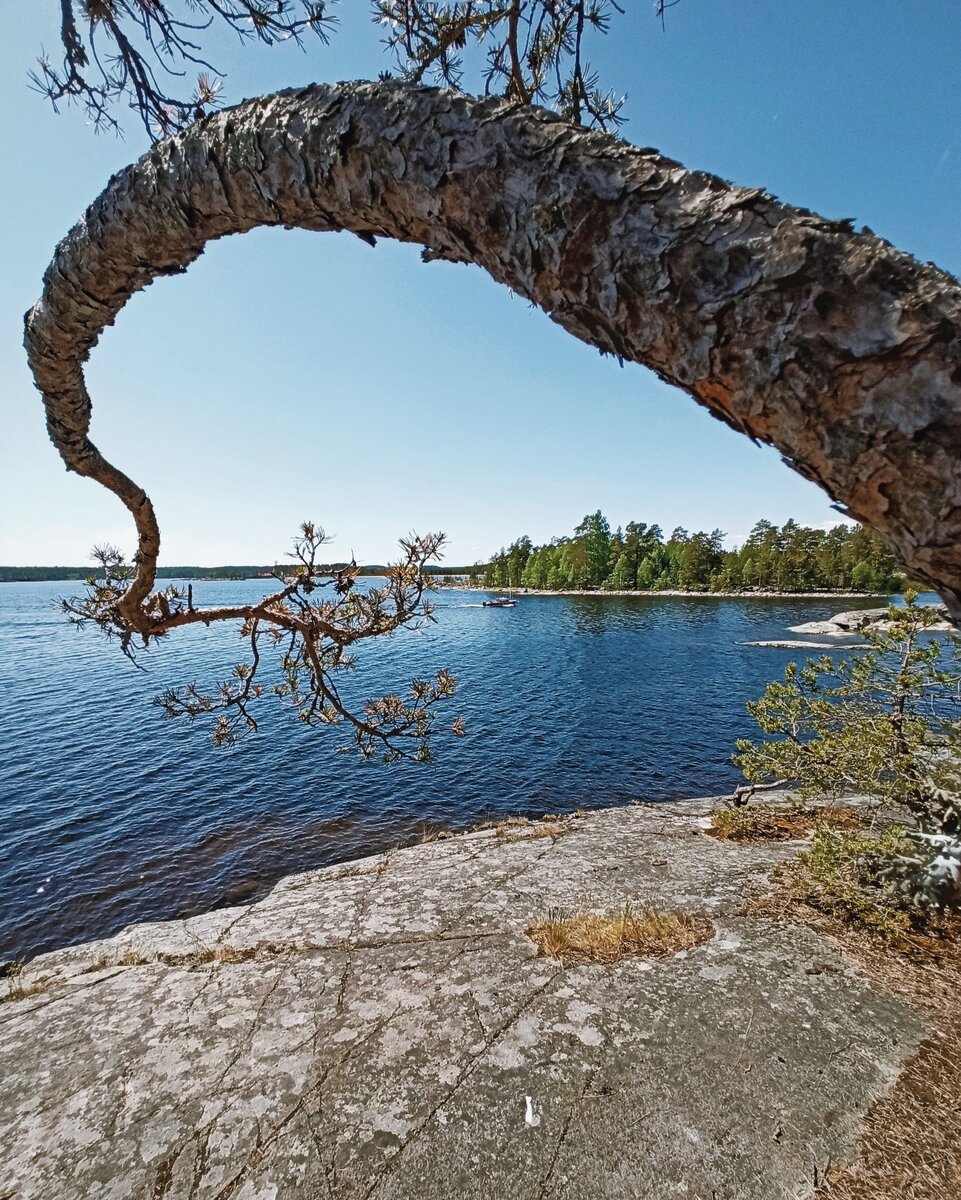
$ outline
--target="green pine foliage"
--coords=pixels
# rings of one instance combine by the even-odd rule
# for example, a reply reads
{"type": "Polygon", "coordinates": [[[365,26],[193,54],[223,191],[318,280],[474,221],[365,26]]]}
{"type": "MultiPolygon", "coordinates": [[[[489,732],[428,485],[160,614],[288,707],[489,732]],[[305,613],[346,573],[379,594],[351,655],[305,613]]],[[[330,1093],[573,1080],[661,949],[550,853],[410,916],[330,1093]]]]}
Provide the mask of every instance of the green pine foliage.
{"type": "Polygon", "coordinates": [[[961,639],[953,635],[942,638],[930,631],[940,617],[938,609],[918,605],[910,592],[903,608],[890,606],[886,621],[863,632],[871,647],[859,656],[837,660],[827,656],[788,665],[783,680],[772,682],[747,709],[769,741],[738,740],[734,762],[752,784],[783,780],[807,799],[857,794],[873,798],[885,812],[903,813],[906,820],[879,833],[866,834],[820,829],[801,863],[822,900],[856,915],[860,904],[886,924],[896,911],[915,915],[961,906],[961,639]]]}
{"type": "Polygon", "coordinates": [[[837,660],[828,655],[807,660],[803,667],[788,663],[783,680],[770,683],[759,700],[748,703],[748,711],[770,741],[738,740],[734,762],[752,784],[784,779],[797,786],[803,797],[863,793],[887,804],[906,808],[923,831],[955,833],[961,828],[961,814],[956,806],[961,755],[961,639],[953,635],[942,639],[927,632],[942,616],[937,608],[917,604],[914,594],[908,593],[904,607],[889,606],[887,621],[863,632],[871,648],[857,655],[837,660]]]}
{"type": "Polygon", "coordinates": [[[611,590],[720,592],[763,591],[794,593],[825,591],[887,594],[902,590],[905,583],[894,557],[874,532],[864,527],[840,525],[828,531],[804,527],[791,520],[779,528],[769,521],[758,521],[742,548],[726,551],[722,530],[692,533],[678,526],[666,539],[660,527],[633,521],[613,532],[601,510],[587,515],[569,536],[553,538],[547,545],[534,546],[528,536],[521,537],[485,564],[477,564],[470,577],[490,589],[525,588],[540,590],[611,590]]]}
{"type": "Polygon", "coordinates": [[[810,848],[799,857],[794,874],[796,886],[804,899],[818,907],[868,929],[888,941],[897,942],[909,935],[916,928],[924,928],[924,912],[912,912],[909,905],[904,903],[897,887],[889,886],[892,869],[912,848],[902,826],[888,825],[876,831],[839,830],[822,823],[816,827],[810,848]]]}

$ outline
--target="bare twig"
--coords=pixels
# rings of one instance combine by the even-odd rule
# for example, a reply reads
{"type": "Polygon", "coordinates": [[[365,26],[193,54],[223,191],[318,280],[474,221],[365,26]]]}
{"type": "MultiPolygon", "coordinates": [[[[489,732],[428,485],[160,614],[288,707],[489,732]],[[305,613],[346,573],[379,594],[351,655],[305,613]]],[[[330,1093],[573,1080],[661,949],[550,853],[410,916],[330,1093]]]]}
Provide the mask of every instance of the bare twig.
{"type": "MultiPolygon", "coordinates": [[[[461,54],[472,45],[486,50],[486,65],[482,74],[486,94],[500,92],[519,102],[551,105],[570,121],[612,130],[622,123],[623,98],[599,91],[597,76],[584,61],[587,33],[607,34],[612,14],[624,15],[624,8],[613,0],[373,0],[374,19],[387,28],[385,44],[394,55],[405,79],[418,83],[428,77],[449,87],[461,88],[464,72],[461,54]]],[[[657,16],[663,20],[663,10],[656,9],[657,16]]]]}
{"type": "Polygon", "coordinates": [[[334,0],[61,0],[60,40],[63,58],[58,65],[44,53],[29,76],[34,88],[49,98],[55,109],[63,102],[79,104],[97,129],[121,130],[113,108],[126,99],[153,138],[160,138],[179,129],[218,106],[222,84],[217,71],[202,55],[198,39],[216,21],[227,24],[242,40],[272,45],[289,40],[302,47],[306,35],[315,34],[326,44],[337,19],[330,13],[334,0]],[[156,73],[181,80],[195,66],[203,67],[190,94],[171,94],[156,73]],[[97,39],[106,43],[102,51],[97,39]]]}
{"type": "Polygon", "coordinates": [[[774,782],[764,783],[751,783],[739,786],[732,794],[716,797],[728,807],[740,807],[746,805],[755,793],[782,789],[790,784],[790,780],[780,779],[774,782]]]}

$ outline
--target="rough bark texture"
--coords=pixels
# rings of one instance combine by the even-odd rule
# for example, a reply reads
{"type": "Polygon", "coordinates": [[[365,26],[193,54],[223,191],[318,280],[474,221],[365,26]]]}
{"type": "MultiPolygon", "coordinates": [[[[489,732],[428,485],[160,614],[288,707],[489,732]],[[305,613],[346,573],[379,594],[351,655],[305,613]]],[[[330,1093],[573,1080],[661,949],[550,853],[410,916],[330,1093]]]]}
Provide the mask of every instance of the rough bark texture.
{"type": "Polygon", "coordinates": [[[151,589],[160,536],[148,498],[139,487],[106,462],[88,439],[91,408],[81,366],[101,333],[132,294],[160,275],[182,272],[212,239],[266,225],[352,231],[366,238],[385,236],[424,245],[426,257],[476,263],[588,344],[651,368],[747,436],[776,446],[790,465],[825,488],[850,514],[880,530],[915,575],[939,591],[956,619],[961,613],[961,290],[956,279],[891,247],[873,235],[781,203],[762,190],[739,188],[608,136],[570,126],[546,111],[391,82],[317,86],[257,99],[205,119],[117,175],[59,247],[45,277],[43,297],[27,317],[26,348],[46,406],[50,434],[69,469],[99,479],[122,499],[137,519],[141,572],[129,599],[137,605],[151,589]]]}

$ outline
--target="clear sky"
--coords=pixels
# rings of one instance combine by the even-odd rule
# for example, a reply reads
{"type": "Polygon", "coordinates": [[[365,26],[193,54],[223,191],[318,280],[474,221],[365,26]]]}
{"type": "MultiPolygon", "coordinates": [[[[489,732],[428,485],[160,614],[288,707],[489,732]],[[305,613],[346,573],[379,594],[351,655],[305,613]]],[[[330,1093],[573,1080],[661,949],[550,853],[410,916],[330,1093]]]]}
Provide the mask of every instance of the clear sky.
{"type": "MultiPolygon", "coordinates": [[[[827,496],[636,365],[619,369],[471,267],[420,263],[417,248],[381,242],[374,250],[350,236],[269,230],[214,243],[184,277],[162,280],[132,300],[94,352],[88,368],[95,443],[154,498],[164,536],[162,563],[270,562],[284,552],[301,519],[316,519],[338,537],[333,552],[382,562],[408,530],[444,529],[450,536],[449,563],[471,563],[525,531],[537,542],[568,530],[599,506],[615,525],[631,519],[727,531],[737,542],[759,517],[823,524],[834,518],[827,496]]],[[[957,0],[738,0],[681,0],[662,34],[647,0],[628,0],[628,12],[593,55],[615,88],[628,93],[626,139],[833,217],[852,217],[924,260],[961,272],[961,3],[957,0]]],[[[22,314],[34,301],[52,249],[112,174],[146,150],[146,139],[131,115],[125,140],[93,132],[78,109],[54,115],[25,76],[42,46],[56,50],[58,18],[55,0],[37,0],[5,14],[0,52],[0,391],[4,436],[0,452],[0,564],[81,564],[96,541],[132,548],[132,526],[117,500],[89,481],[66,473],[48,440],[21,346],[22,314]]],[[[373,77],[388,66],[365,0],[343,0],[342,26],[329,47],[241,49],[230,36],[217,37],[211,56],[227,74],[227,101],[304,82],[373,77]]]]}

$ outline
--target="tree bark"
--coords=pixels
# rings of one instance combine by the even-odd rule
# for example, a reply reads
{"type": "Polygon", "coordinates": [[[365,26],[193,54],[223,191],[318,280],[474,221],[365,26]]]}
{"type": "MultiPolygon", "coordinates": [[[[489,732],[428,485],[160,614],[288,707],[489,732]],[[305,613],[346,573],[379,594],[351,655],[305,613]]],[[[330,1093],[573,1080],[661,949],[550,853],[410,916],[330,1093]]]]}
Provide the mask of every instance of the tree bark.
{"type": "Polygon", "coordinates": [[[424,257],[473,263],[544,310],[570,333],[603,351],[646,365],[735,429],[778,448],[790,466],[821,485],[849,514],[879,530],[915,576],[939,591],[956,620],[961,614],[961,298],[959,282],[930,264],[923,265],[872,234],[779,202],[761,189],[740,188],[604,134],[573,127],[541,109],[390,82],[310,87],[253,100],[204,119],[116,175],[59,247],[46,273],[42,298],[27,317],[25,345],[46,407],[49,433],[69,469],[102,482],[124,501],[138,524],[140,572],[128,598],[131,615],[152,587],[160,534],[143,490],[105,461],[88,438],[91,409],[81,367],[104,329],[133,294],[159,276],[183,271],[212,239],[266,225],[352,231],[366,239],[388,237],[424,245],[424,257]]]}

